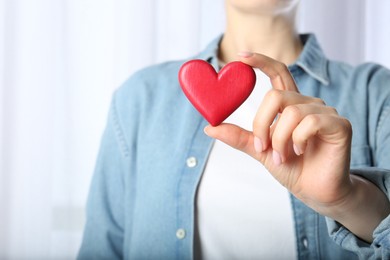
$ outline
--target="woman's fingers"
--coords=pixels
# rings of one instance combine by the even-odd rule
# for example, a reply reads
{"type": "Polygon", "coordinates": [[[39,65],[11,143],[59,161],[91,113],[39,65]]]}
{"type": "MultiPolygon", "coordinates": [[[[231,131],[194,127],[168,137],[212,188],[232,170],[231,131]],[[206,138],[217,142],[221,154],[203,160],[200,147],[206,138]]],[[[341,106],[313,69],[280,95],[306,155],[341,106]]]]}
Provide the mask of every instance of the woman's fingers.
{"type": "Polygon", "coordinates": [[[211,137],[219,140],[255,158],[268,167],[271,167],[270,160],[273,160],[273,165],[278,166],[287,160],[288,149],[292,149],[287,145],[294,145],[293,150],[298,156],[304,153],[310,139],[316,137],[329,144],[339,144],[340,140],[344,139],[343,143],[349,143],[347,139],[351,137],[352,129],[350,122],[344,118],[338,116],[334,109],[330,107],[322,107],[316,104],[310,104],[308,105],[295,105],[287,109],[284,114],[282,113],[275,124],[271,126],[272,138],[272,149],[263,149],[260,153],[259,148],[262,144],[258,143],[259,139],[250,132],[236,125],[224,123],[216,127],[208,126],[204,129],[206,134],[211,137]]]}
{"type": "MultiPolygon", "coordinates": [[[[309,139],[304,139],[309,135],[305,135],[305,138],[301,137],[305,127],[313,127],[305,122],[314,114],[319,120],[329,117],[323,115],[338,115],[334,108],[313,103],[308,104],[299,104],[287,106],[279,116],[279,119],[271,136],[272,142],[272,147],[274,151],[274,157],[280,160],[281,163],[285,162],[287,158],[289,149],[288,145],[291,145],[292,134],[294,133],[299,125],[300,132],[296,132],[298,138],[303,138],[302,141],[297,144],[293,147],[296,154],[299,155],[303,153],[304,149],[304,144],[309,139]]],[[[318,125],[311,130],[306,130],[305,134],[311,133],[315,133],[315,131],[319,126],[323,127],[323,125],[318,125]]],[[[332,126],[336,123],[334,122],[327,122],[332,126]]]]}
{"type": "Polygon", "coordinates": [[[231,146],[236,149],[240,150],[250,155],[255,155],[255,150],[253,144],[254,144],[252,132],[246,130],[238,126],[231,124],[223,123],[214,127],[210,126],[206,126],[204,130],[207,135],[211,137],[219,140],[231,146]]]}
{"type": "Polygon", "coordinates": [[[211,137],[219,140],[234,148],[243,152],[258,160],[264,165],[269,167],[271,165],[272,157],[272,150],[268,150],[260,153],[257,152],[255,146],[255,138],[252,132],[246,130],[234,124],[223,123],[214,127],[209,125],[205,127],[204,131],[207,135],[211,137]]]}
{"type": "Polygon", "coordinates": [[[261,140],[263,150],[270,146],[270,127],[273,123],[275,119],[278,114],[283,112],[286,107],[297,104],[306,104],[313,103],[324,104],[320,99],[304,96],[296,92],[290,91],[284,91],[272,89],[265,96],[257,112],[253,122],[253,131],[255,136],[261,140]]]}
{"type": "Polygon", "coordinates": [[[299,92],[294,80],[289,71],[287,66],[285,64],[275,60],[267,56],[260,54],[248,52],[241,52],[237,55],[239,55],[241,61],[253,67],[258,68],[268,76],[274,89],[292,91],[299,92]]]}
{"type": "Polygon", "coordinates": [[[220,140],[225,143],[250,155],[263,162],[273,159],[273,165],[280,165],[286,161],[290,152],[294,151],[296,155],[300,155],[305,152],[308,141],[315,136],[321,141],[339,143],[340,139],[350,136],[351,127],[348,121],[338,116],[337,112],[334,108],[326,106],[324,102],[320,99],[301,95],[286,65],[266,56],[259,54],[245,52],[239,54],[241,61],[253,67],[259,68],[270,78],[273,88],[265,96],[258,110],[253,123],[253,133],[234,125],[229,124],[225,124],[215,127],[206,127],[205,132],[210,136],[220,140]]]}
{"type": "Polygon", "coordinates": [[[333,114],[310,114],[305,117],[297,126],[294,130],[292,134],[292,140],[294,144],[294,151],[298,154],[302,154],[305,152],[307,145],[309,139],[317,135],[320,136],[322,140],[326,142],[331,144],[335,144],[340,143],[340,140],[347,138],[351,138],[352,134],[352,127],[350,122],[346,119],[337,115],[333,114]]]}

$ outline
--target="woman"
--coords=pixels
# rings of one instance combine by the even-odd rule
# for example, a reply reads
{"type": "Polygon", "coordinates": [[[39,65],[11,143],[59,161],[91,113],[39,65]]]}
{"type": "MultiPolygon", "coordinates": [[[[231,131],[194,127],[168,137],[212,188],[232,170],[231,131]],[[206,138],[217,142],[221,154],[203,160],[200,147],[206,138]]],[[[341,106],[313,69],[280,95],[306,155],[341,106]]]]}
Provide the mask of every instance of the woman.
{"type": "Polygon", "coordinates": [[[192,258],[219,259],[234,258],[315,259],[320,258],[345,259],[377,257],[389,258],[390,205],[389,200],[390,170],[390,153],[390,127],[387,121],[390,117],[390,71],[376,65],[368,64],[354,68],[345,64],[326,60],[314,35],[297,35],[294,24],[298,0],[226,0],[227,24],[225,34],[211,43],[197,58],[207,60],[217,69],[227,63],[238,59],[262,71],[272,83],[268,91],[263,75],[259,73],[255,93],[227,120],[232,123],[211,128],[190,104],[181,91],[177,81],[178,71],[183,62],[170,62],[146,68],[132,76],[114,95],[108,124],[103,139],[89,197],[87,222],[79,258],[182,259],[192,258]],[[253,121],[253,132],[240,127],[253,121]],[[267,171],[281,184],[267,178],[267,171]],[[289,198],[284,187],[293,195],[289,198]]]}

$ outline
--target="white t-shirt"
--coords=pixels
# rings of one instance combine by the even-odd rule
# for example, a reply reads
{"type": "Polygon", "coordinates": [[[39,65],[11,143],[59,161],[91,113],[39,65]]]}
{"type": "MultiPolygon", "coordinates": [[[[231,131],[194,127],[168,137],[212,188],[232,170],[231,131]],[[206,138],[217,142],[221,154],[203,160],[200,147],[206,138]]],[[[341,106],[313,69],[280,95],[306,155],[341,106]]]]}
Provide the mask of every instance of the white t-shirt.
{"type": "MultiPolygon", "coordinates": [[[[261,163],[249,156],[217,140],[213,147],[199,186],[196,205],[197,219],[197,230],[199,238],[200,256],[205,259],[297,259],[296,251],[293,218],[292,210],[287,190],[274,179],[261,163]]],[[[256,112],[265,94],[271,87],[269,79],[263,73],[256,69],[257,80],[255,88],[251,95],[225,122],[234,123],[246,129],[252,130],[252,123],[256,112]]]]}

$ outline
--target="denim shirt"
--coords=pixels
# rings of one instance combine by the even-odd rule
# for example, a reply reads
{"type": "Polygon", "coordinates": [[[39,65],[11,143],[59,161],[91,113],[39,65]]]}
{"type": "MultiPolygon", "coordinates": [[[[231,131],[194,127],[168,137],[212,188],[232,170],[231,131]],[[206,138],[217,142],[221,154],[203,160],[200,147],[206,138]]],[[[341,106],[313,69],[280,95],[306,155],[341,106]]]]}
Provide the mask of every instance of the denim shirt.
{"type": "MultiPolygon", "coordinates": [[[[214,140],[204,134],[203,128],[208,124],[183,95],[177,79],[179,68],[186,61],[174,61],[148,67],[132,75],[114,94],[90,190],[87,208],[87,219],[79,259],[190,259],[194,257],[194,234],[196,222],[195,202],[197,188],[214,140]]],[[[302,35],[304,49],[297,61],[289,68],[302,94],[321,98],[330,106],[335,107],[339,114],[349,119],[353,127],[351,174],[357,174],[373,182],[389,197],[390,179],[390,143],[390,71],[376,64],[365,64],[355,67],[343,63],[327,60],[313,35],[302,35]]],[[[374,240],[370,245],[364,242],[335,221],[321,216],[291,196],[294,219],[298,259],[353,259],[359,257],[363,259],[390,259],[390,216],[383,220],[374,232],[374,240]]],[[[220,37],[209,44],[205,50],[193,58],[207,60],[216,68],[218,63],[216,58],[220,37]]]]}

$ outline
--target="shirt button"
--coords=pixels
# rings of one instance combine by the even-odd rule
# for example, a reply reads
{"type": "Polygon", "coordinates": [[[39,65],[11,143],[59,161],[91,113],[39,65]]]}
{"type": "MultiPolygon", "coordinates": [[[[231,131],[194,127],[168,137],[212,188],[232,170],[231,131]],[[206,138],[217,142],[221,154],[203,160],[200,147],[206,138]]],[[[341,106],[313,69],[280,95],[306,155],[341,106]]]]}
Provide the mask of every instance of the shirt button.
{"type": "Polygon", "coordinates": [[[186,235],[186,231],[183,229],[178,229],[176,233],[176,237],[179,239],[184,239],[186,235]]]}
{"type": "Polygon", "coordinates": [[[186,163],[189,168],[192,168],[196,166],[197,164],[197,159],[194,157],[189,157],[188,159],[187,157],[186,163]]]}
{"type": "Polygon", "coordinates": [[[308,247],[308,242],[307,238],[303,238],[302,241],[302,243],[305,249],[309,248],[308,247]]]}

